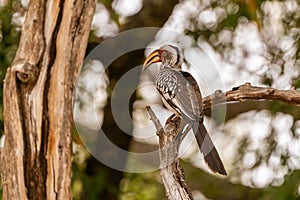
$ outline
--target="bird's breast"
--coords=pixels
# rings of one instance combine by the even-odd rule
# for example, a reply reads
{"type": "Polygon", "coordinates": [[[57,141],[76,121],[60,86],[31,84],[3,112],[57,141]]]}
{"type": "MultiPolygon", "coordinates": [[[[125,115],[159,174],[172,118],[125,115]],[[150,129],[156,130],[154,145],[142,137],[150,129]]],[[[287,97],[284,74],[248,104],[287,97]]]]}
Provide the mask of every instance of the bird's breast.
{"type": "Polygon", "coordinates": [[[156,81],[156,86],[160,93],[168,98],[174,98],[176,93],[178,89],[177,84],[177,76],[172,71],[166,70],[162,70],[157,74],[156,81]]]}

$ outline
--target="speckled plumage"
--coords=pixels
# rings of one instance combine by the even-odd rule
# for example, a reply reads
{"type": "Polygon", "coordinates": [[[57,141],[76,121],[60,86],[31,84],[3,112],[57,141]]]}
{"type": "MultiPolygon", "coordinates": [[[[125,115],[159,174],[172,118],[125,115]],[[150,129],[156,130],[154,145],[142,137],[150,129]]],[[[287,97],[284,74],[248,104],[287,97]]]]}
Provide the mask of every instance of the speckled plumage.
{"type": "Polygon", "coordinates": [[[202,100],[199,103],[199,99],[201,99],[201,95],[199,91],[200,96],[196,93],[193,87],[183,75],[180,71],[172,70],[174,69],[167,67],[163,67],[159,72],[156,77],[155,81],[157,89],[160,93],[162,97],[169,105],[172,108],[176,111],[175,115],[176,114],[190,121],[197,121],[201,114],[202,100]]]}
{"type": "Polygon", "coordinates": [[[202,110],[202,98],[200,90],[196,81],[190,73],[182,71],[181,67],[183,60],[181,53],[178,48],[170,45],[165,45],[150,54],[144,64],[144,68],[148,67],[151,64],[157,62],[162,62],[161,68],[156,77],[155,82],[157,89],[161,95],[166,105],[172,112],[181,117],[188,123],[191,124],[198,144],[201,151],[204,155],[205,160],[211,170],[219,173],[225,175],[227,174],[219,155],[203,123],[202,110]]]}

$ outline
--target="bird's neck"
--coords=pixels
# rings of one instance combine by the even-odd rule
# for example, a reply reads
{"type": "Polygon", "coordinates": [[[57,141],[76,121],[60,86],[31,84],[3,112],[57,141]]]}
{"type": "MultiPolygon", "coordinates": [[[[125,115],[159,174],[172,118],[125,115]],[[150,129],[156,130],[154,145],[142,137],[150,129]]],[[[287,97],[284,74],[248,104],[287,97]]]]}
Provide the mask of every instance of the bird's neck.
{"type": "Polygon", "coordinates": [[[168,68],[176,71],[182,71],[182,70],[181,66],[171,66],[168,64],[161,64],[160,69],[161,70],[166,69],[164,68],[168,68]]]}

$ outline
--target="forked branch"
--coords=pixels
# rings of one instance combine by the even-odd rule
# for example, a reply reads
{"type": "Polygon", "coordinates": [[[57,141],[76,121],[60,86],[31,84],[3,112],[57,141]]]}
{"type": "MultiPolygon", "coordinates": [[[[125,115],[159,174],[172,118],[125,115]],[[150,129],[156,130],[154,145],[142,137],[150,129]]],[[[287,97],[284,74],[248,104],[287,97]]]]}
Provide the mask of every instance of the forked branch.
{"type": "MultiPolygon", "coordinates": [[[[159,121],[154,113],[148,105],[147,109],[151,119],[153,122],[157,130],[157,134],[159,137],[159,142],[160,164],[160,175],[161,175],[168,199],[177,200],[189,200],[193,199],[191,192],[185,180],[184,170],[180,167],[178,157],[177,158],[178,152],[178,147],[180,143],[181,138],[175,139],[178,133],[184,125],[179,117],[175,117],[171,116],[167,121],[164,128],[159,121]]],[[[189,131],[187,130],[182,133],[183,136],[189,131]]]]}
{"type": "MultiPolygon", "coordinates": [[[[184,172],[180,165],[177,157],[178,153],[178,149],[181,140],[188,131],[186,130],[182,135],[180,139],[176,140],[175,138],[182,129],[185,124],[182,124],[180,118],[171,116],[167,121],[165,126],[163,127],[149,106],[147,106],[148,113],[156,128],[159,139],[160,156],[161,170],[160,175],[161,175],[168,199],[177,200],[182,199],[194,199],[185,180],[184,172]]],[[[274,100],[296,105],[300,105],[300,92],[293,89],[289,90],[280,90],[268,87],[261,87],[253,86],[249,83],[236,87],[231,90],[224,93],[222,91],[218,90],[213,94],[204,98],[203,101],[203,112],[207,111],[212,108],[212,104],[216,104],[232,102],[237,102],[247,100],[274,100]]]]}

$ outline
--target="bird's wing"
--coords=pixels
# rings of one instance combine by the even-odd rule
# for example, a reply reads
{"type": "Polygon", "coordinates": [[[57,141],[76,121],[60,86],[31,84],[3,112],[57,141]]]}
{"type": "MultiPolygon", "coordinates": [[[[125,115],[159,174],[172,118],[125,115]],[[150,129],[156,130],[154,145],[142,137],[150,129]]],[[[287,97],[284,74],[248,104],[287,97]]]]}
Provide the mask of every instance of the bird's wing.
{"type": "Polygon", "coordinates": [[[181,109],[182,113],[187,116],[192,120],[198,120],[200,117],[202,106],[202,100],[200,91],[197,83],[190,73],[181,71],[180,73],[182,76],[181,75],[178,79],[177,86],[178,84],[178,89],[175,99],[174,97],[174,101],[178,104],[181,109]]]}
{"type": "Polygon", "coordinates": [[[159,91],[167,103],[174,109],[179,113],[185,117],[193,121],[200,119],[202,101],[201,98],[201,94],[197,83],[193,77],[187,72],[179,72],[172,70],[161,76],[164,79],[158,81],[157,87],[159,91]]]}
{"type": "Polygon", "coordinates": [[[202,104],[203,104],[202,100],[202,96],[197,82],[191,74],[187,72],[183,71],[181,71],[181,73],[188,82],[189,84],[192,88],[194,92],[193,95],[193,104],[197,104],[198,105],[197,108],[199,108],[200,112],[201,115],[202,113],[202,104]]]}

